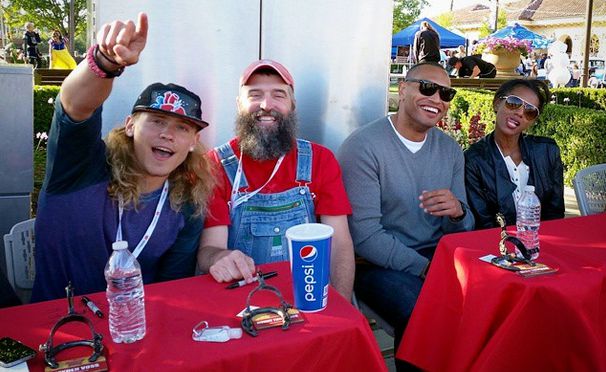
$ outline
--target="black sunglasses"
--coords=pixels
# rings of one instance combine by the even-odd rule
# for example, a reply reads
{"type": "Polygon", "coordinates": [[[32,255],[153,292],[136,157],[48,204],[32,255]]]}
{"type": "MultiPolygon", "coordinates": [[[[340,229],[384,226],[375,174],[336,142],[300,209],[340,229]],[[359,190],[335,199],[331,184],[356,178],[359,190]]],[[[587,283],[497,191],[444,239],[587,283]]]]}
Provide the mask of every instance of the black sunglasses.
{"type": "Polygon", "coordinates": [[[439,95],[442,101],[449,102],[453,99],[456,94],[456,90],[452,88],[446,87],[430,81],[424,80],[415,79],[409,78],[411,79],[405,79],[406,82],[415,82],[419,83],[419,92],[425,96],[430,96],[434,95],[439,90],[439,95]]]}
{"type": "Polygon", "coordinates": [[[519,97],[514,95],[507,96],[503,96],[499,98],[505,100],[505,105],[508,109],[513,111],[517,110],[521,107],[523,107],[524,116],[528,120],[532,120],[536,119],[539,115],[539,109],[535,106],[519,97]]]}

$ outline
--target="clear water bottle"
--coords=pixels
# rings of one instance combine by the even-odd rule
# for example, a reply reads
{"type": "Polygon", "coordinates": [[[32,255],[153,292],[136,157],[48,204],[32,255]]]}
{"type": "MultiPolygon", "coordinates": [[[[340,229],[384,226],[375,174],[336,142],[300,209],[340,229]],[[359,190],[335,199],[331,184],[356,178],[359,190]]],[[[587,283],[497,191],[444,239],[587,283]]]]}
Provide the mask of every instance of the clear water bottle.
{"type": "Polygon", "coordinates": [[[131,343],[143,338],[146,331],[144,292],[141,270],[140,266],[136,259],[128,249],[128,243],[124,241],[118,241],[112,244],[113,252],[105,268],[105,276],[107,283],[106,295],[109,303],[109,328],[112,339],[117,343],[131,343]]]}
{"type": "MultiPolygon", "coordinates": [[[[516,222],[517,232],[517,236],[524,244],[531,253],[531,259],[534,260],[539,257],[539,237],[538,233],[540,225],[541,209],[540,201],[534,192],[534,186],[526,186],[521,197],[518,202],[517,209],[517,217],[516,222]]],[[[522,254],[516,249],[518,256],[522,254]]]]}

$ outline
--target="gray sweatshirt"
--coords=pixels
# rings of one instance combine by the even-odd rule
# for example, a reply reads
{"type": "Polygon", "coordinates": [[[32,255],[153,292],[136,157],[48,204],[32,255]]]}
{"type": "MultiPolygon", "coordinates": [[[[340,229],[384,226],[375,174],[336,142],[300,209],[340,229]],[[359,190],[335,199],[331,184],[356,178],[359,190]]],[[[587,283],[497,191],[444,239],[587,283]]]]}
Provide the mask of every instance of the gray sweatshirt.
{"type": "Polygon", "coordinates": [[[339,149],[337,156],[341,166],[345,185],[353,210],[349,223],[356,253],[374,264],[396,270],[402,270],[418,276],[424,269],[429,261],[416,250],[436,246],[440,238],[446,233],[470,230],[474,227],[473,215],[467,206],[464,184],[464,158],[461,148],[453,139],[436,128],[429,129],[425,142],[420,150],[413,154],[402,142],[385,116],[358,129],[347,138],[339,149]],[[419,206],[419,197],[423,191],[428,191],[448,188],[465,206],[467,214],[463,220],[455,222],[448,217],[436,217],[424,212],[419,206]]]}

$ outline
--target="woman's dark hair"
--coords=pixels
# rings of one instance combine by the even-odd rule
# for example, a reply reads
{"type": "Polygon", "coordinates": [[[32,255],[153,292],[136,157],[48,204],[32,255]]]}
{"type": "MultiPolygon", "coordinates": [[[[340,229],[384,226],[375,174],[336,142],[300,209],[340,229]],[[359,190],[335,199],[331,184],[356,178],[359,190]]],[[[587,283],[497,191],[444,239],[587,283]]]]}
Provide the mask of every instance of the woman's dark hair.
{"type": "Polygon", "coordinates": [[[61,32],[57,29],[56,29],[54,30],[53,30],[52,34],[53,38],[55,34],[58,34],[59,40],[63,41],[63,36],[61,32]]]}
{"type": "Polygon", "coordinates": [[[516,87],[519,86],[525,87],[529,89],[535,93],[539,100],[538,108],[541,113],[543,108],[548,101],[550,97],[550,93],[549,89],[547,85],[544,81],[540,80],[530,79],[515,79],[504,82],[499,88],[495,94],[493,101],[494,105],[501,97],[506,96],[516,87]]]}

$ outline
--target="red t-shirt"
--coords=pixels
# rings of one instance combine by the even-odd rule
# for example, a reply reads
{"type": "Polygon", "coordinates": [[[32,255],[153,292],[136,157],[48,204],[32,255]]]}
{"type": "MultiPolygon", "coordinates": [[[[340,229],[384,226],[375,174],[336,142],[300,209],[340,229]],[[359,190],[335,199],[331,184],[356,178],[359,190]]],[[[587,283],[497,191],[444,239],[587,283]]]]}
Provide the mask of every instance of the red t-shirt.
{"type": "MultiPolygon", "coordinates": [[[[332,152],[328,149],[312,142],[312,182],[308,184],[311,192],[315,196],[314,201],[315,212],[317,216],[324,215],[350,215],[352,211],[344,186],[339,165],[332,152]]],[[[231,196],[231,184],[220,162],[217,152],[213,150],[209,152],[209,156],[218,171],[218,183],[209,201],[207,216],[205,222],[205,227],[229,225],[230,221],[228,203],[231,196]]],[[[282,192],[297,186],[296,177],[297,155],[295,147],[290,152],[286,154],[282,163],[273,178],[259,193],[266,194],[282,192]]],[[[258,161],[244,154],[242,159],[243,165],[243,171],[249,186],[248,190],[253,191],[260,187],[268,180],[278,159],[258,161]]],[[[229,142],[236,156],[240,157],[239,144],[236,137],[229,142]]]]}

